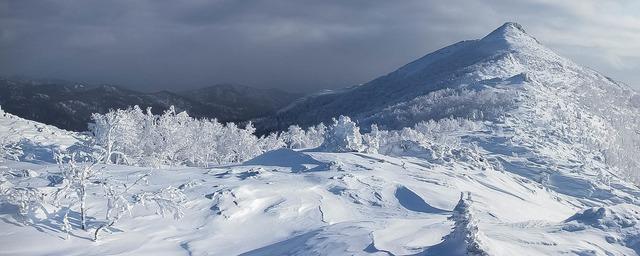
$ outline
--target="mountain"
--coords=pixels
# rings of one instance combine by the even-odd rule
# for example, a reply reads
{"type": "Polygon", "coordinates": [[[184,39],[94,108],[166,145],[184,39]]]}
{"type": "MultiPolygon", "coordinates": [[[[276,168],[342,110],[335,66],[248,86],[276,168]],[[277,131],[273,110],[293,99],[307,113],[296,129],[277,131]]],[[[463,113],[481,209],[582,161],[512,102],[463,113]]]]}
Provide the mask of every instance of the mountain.
{"type": "Polygon", "coordinates": [[[525,32],[520,24],[508,22],[480,39],[459,42],[426,55],[386,75],[359,86],[308,96],[279,111],[274,117],[260,120],[257,124],[258,129],[271,130],[284,129],[291,124],[310,125],[320,122],[330,122],[331,118],[341,115],[349,115],[367,132],[371,123],[386,129],[401,129],[423,121],[447,118],[462,118],[491,123],[494,128],[506,131],[515,131],[519,140],[527,141],[527,146],[533,151],[562,153],[568,149],[558,147],[558,143],[582,152],[600,151],[600,158],[619,169],[622,175],[629,175],[631,179],[640,181],[640,149],[640,95],[630,87],[558,55],[525,32]],[[555,146],[548,142],[554,140],[555,146]]]}
{"type": "MultiPolygon", "coordinates": [[[[637,93],[626,86],[550,52],[515,23],[507,23],[482,39],[463,42],[428,55],[366,85],[307,97],[280,111],[277,122],[289,122],[285,113],[309,123],[322,119],[311,115],[351,114],[364,129],[370,123],[397,130],[372,129],[371,133],[361,134],[356,125],[341,118],[342,125],[329,126],[329,141],[355,144],[367,148],[354,152],[329,152],[328,147],[271,150],[241,164],[209,164],[202,167],[146,164],[139,166],[97,163],[92,182],[86,182],[88,230],[81,229],[81,207],[64,180],[75,176],[50,159],[51,150],[83,148],[84,136],[0,112],[0,155],[15,156],[0,161],[0,244],[7,255],[102,255],[106,254],[165,255],[626,255],[640,255],[640,125],[640,101],[637,93]],[[57,191],[70,193],[59,201],[42,201],[57,191]],[[116,223],[101,231],[100,241],[91,242],[105,223],[116,223]]],[[[216,140],[205,147],[242,154],[241,142],[258,140],[247,133],[215,133],[216,125],[187,127],[183,116],[163,124],[169,134],[154,143],[120,135],[127,146],[137,142],[151,148],[151,153],[174,158],[178,152],[199,147],[184,141],[199,141],[203,135],[216,140]],[[196,131],[196,136],[185,136],[184,129],[196,131]]],[[[140,124],[121,128],[127,133],[146,135],[140,124]]],[[[294,140],[303,140],[308,134],[297,131],[294,140]]]]}
{"type": "MultiPolygon", "coordinates": [[[[595,112],[613,102],[621,111],[617,117],[625,116],[624,111],[637,108],[640,104],[640,96],[626,85],[612,80],[589,69],[580,66],[554,53],[524,31],[521,25],[514,23],[507,23],[481,39],[464,41],[443,48],[416,60],[386,75],[377,78],[365,84],[335,91],[328,91],[307,97],[280,111],[275,117],[258,121],[259,128],[270,130],[284,129],[292,124],[310,125],[320,122],[329,122],[333,116],[347,115],[365,125],[375,123],[390,128],[398,128],[411,125],[419,121],[453,116],[458,117],[473,118],[483,111],[482,115],[490,115],[502,108],[521,104],[512,104],[515,97],[506,94],[516,91],[529,95],[559,91],[558,97],[562,97],[561,101],[572,101],[595,112]],[[486,99],[473,98],[479,95],[494,95],[495,99],[486,99]],[[530,89],[513,90],[525,84],[532,85],[530,89]],[[451,100],[458,100],[461,106],[451,106],[451,100]],[[512,85],[510,89],[499,89],[500,85],[512,85]]],[[[609,113],[597,113],[601,116],[609,113]]]]}
{"type": "Polygon", "coordinates": [[[81,131],[86,130],[92,113],[104,113],[111,109],[120,109],[138,105],[143,108],[151,107],[154,113],[160,113],[173,105],[180,111],[185,110],[192,116],[199,117],[216,118],[223,122],[242,121],[274,113],[276,109],[281,108],[299,95],[272,90],[254,89],[249,87],[232,85],[215,86],[178,93],[163,91],[152,93],[145,93],[110,85],[86,85],[62,81],[50,81],[12,80],[0,77],[0,104],[4,110],[22,117],[70,130],[81,131]]]}

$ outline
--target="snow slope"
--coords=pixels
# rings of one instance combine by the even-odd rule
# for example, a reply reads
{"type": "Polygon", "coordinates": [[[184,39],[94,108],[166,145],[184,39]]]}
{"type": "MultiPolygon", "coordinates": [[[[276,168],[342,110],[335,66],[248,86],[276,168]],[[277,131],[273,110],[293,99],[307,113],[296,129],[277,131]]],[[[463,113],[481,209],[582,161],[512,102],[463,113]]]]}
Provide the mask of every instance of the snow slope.
{"type": "MultiPolygon", "coordinates": [[[[182,187],[188,198],[184,218],[177,220],[163,219],[142,209],[119,223],[116,227],[123,231],[107,235],[99,242],[89,241],[93,233],[74,230],[71,240],[66,240],[58,228],[60,213],[54,212],[26,227],[11,212],[11,207],[1,207],[0,255],[102,255],[106,254],[165,255],[355,255],[367,254],[382,255],[455,255],[456,250],[463,256],[470,242],[478,243],[480,250],[491,255],[547,255],[568,254],[581,255],[592,252],[596,255],[634,255],[638,253],[638,239],[640,208],[637,201],[640,190],[625,182],[613,181],[609,186],[593,187],[593,177],[557,173],[555,185],[573,189],[567,193],[524,176],[490,167],[484,170],[466,162],[456,161],[439,164],[414,157],[389,157],[375,154],[300,152],[284,149],[265,154],[249,164],[206,169],[188,168],[154,170],[147,189],[170,185],[182,187]],[[465,193],[467,215],[457,207],[461,193],[465,193]],[[463,212],[453,220],[454,213],[463,212]]],[[[47,172],[55,172],[57,167],[50,165],[34,165],[9,161],[3,165],[11,169],[37,168],[39,175],[28,182],[46,184],[47,172]]],[[[106,166],[110,178],[123,179],[146,170],[142,168],[106,166]]],[[[95,200],[89,207],[89,213],[104,211],[104,200],[95,200]]],[[[513,157],[510,162],[527,161],[524,157],[513,157]]]]}
{"type": "Polygon", "coordinates": [[[5,112],[0,107],[0,145],[3,149],[0,149],[0,157],[7,157],[24,161],[37,160],[47,160],[51,161],[53,158],[53,152],[57,150],[64,150],[74,145],[79,144],[88,139],[88,136],[81,134],[60,129],[56,127],[24,119],[5,112]]]}
{"type": "Polygon", "coordinates": [[[81,138],[85,138],[81,134],[60,129],[53,126],[47,125],[33,121],[27,120],[5,112],[0,107],[0,134],[2,135],[3,143],[12,142],[17,142],[21,139],[27,139],[35,143],[47,145],[53,145],[61,147],[64,149],[76,143],[78,143],[81,138]]]}

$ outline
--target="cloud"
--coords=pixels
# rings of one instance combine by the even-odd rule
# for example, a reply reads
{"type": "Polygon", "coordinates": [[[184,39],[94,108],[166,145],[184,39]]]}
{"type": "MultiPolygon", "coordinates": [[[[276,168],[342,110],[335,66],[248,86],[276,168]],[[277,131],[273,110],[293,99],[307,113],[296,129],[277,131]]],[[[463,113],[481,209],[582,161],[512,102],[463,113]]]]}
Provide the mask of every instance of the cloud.
{"type": "Polygon", "coordinates": [[[542,0],[509,1],[505,0],[445,0],[425,1],[421,0],[393,1],[369,0],[342,1],[280,0],[263,1],[241,0],[193,1],[145,0],[134,1],[64,0],[7,0],[0,2],[0,69],[6,76],[12,74],[121,84],[148,90],[169,89],[176,90],[222,82],[231,82],[263,87],[277,87],[300,91],[311,91],[323,88],[336,88],[367,82],[429,52],[461,40],[479,38],[506,21],[517,21],[524,25],[528,32],[561,54],[627,83],[640,85],[640,2],[633,0],[615,0],[609,1],[575,0],[562,1],[542,0]]]}

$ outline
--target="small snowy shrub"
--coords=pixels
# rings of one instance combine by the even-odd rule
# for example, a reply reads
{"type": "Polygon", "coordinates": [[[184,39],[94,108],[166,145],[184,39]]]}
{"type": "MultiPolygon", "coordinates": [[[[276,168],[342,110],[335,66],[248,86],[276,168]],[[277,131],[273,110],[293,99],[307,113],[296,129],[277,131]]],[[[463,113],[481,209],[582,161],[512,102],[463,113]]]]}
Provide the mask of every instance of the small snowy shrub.
{"type": "Polygon", "coordinates": [[[26,144],[26,139],[16,142],[17,141],[12,142],[8,139],[4,138],[0,138],[0,158],[9,159],[16,161],[19,161],[21,156],[25,155],[23,148],[22,150],[22,146],[25,142],[26,144]]]}
{"type": "Polygon", "coordinates": [[[14,186],[10,182],[6,181],[0,181],[0,203],[16,206],[18,210],[17,214],[22,217],[23,221],[26,223],[29,215],[37,210],[42,208],[43,201],[45,196],[39,189],[32,187],[24,187],[14,186]]]}
{"type": "Polygon", "coordinates": [[[134,195],[134,202],[146,206],[151,207],[155,206],[156,213],[164,217],[169,216],[169,215],[176,219],[180,218],[184,215],[182,207],[182,204],[186,201],[186,197],[180,189],[172,187],[168,187],[154,192],[145,192],[134,195]]]}
{"type": "Polygon", "coordinates": [[[26,224],[31,221],[38,211],[44,212],[44,206],[47,194],[37,187],[30,186],[29,179],[38,175],[35,172],[27,169],[16,172],[12,171],[0,165],[0,204],[4,204],[14,206],[17,210],[16,214],[21,218],[23,223],[26,224]]]}
{"type": "Polygon", "coordinates": [[[152,192],[141,192],[134,195],[129,189],[146,182],[151,173],[147,173],[142,175],[132,183],[128,183],[104,180],[100,182],[103,188],[105,196],[107,200],[107,209],[104,223],[97,228],[94,233],[94,241],[98,241],[100,233],[104,230],[108,230],[113,226],[126,214],[131,214],[136,205],[155,208],[157,214],[165,217],[170,214],[177,219],[183,217],[183,211],[182,206],[187,199],[180,189],[169,187],[152,192]]]}
{"type": "MultiPolygon", "coordinates": [[[[151,174],[147,173],[142,175],[132,182],[120,181],[108,176],[108,173],[96,168],[101,158],[90,155],[81,156],[75,153],[69,154],[57,154],[56,156],[61,173],[64,179],[54,195],[52,203],[53,205],[66,210],[62,220],[62,230],[69,234],[72,228],[68,219],[70,211],[77,207],[80,213],[80,228],[87,231],[91,228],[87,223],[87,203],[106,200],[106,210],[104,223],[96,228],[93,240],[97,240],[101,231],[108,230],[127,213],[131,214],[132,209],[137,205],[153,207],[157,214],[164,216],[171,213],[174,218],[180,218],[182,214],[182,205],[186,200],[186,196],[178,189],[171,187],[165,188],[155,191],[148,191],[133,193],[131,189],[145,182],[151,174]],[[103,187],[103,194],[89,193],[92,187],[103,187]]],[[[38,198],[30,194],[28,198],[38,198]]]]}

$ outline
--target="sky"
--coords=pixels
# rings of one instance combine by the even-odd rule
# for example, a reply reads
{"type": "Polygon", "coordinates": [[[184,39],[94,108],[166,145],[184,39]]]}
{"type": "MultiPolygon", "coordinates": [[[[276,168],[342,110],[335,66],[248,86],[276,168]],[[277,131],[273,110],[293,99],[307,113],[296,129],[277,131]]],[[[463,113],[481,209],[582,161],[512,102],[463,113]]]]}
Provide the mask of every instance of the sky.
{"type": "Polygon", "coordinates": [[[63,79],[72,81],[115,84],[146,91],[169,90],[175,91],[221,83],[241,84],[262,88],[277,88],[298,92],[307,92],[344,87],[368,82],[428,53],[461,40],[481,38],[507,21],[517,21],[534,37],[560,54],[606,75],[640,89],[640,1],[634,0],[432,0],[407,0],[399,1],[377,0],[263,0],[193,0],[187,1],[155,0],[0,0],[0,75],[63,79]]]}

